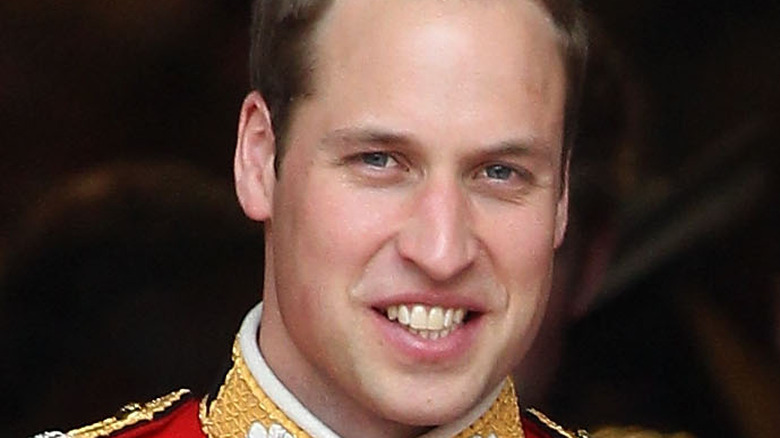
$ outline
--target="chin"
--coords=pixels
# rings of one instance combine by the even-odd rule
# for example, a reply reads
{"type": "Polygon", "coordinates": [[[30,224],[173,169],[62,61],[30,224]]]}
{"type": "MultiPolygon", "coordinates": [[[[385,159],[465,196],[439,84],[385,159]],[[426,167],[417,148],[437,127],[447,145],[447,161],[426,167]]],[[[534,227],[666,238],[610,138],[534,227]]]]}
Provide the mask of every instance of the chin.
{"type": "Polygon", "coordinates": [[[458,419],[467,413],[483,399],[490,390],[480,391],[475,388],[459,388],[455,385],[450,384],[446,391],[427,391],[423,393],[411,394],[399,394],[392,400],[385,400],[380,409],[382,416],[395,422],[412,426],[428,427],[441,425],[450,423],[458,419]]]}
{"type": "Polygon", "coordinates": [[[465,415],[472,407],[471,405],[455,406],[451,403],[446,405],[439,404],[436,406],[421,406],[417,404],[408,404],[398,411],[391,413],[389,417],[395,422],[411,426],[420,427],[434,427],[450,423],[465,415]]]}

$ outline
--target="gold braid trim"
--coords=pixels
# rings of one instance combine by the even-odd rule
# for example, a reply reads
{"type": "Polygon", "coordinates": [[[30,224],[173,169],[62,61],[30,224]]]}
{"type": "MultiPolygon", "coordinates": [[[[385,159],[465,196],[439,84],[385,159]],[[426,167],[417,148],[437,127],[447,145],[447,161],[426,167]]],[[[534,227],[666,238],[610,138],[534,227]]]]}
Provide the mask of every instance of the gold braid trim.
{"type": "Polygon", "coordinates": [[[541,422],[549,428],[566,438],[588,438],[589,436],[588,432],[584,430],[579,430],[575,433],[570,432],[554,422],[545,415],[539,411],[533,408],[529,408],[525,411],[537,418],[541,422]]]}
{"type": "Polygon", "coordinates": [[[94,424],[67,432],[67,436],[71,438],[94,438],[105,437],[115,432],[144,421],[151,421],[156,414],[163,412],[172,406],[191,391],[186,388],[156,399],[142,405],[138,403],[131,403],[123,407],[115,416],[94,424]]]}
{"type": "Polygon", "coordinates": [[[274,423],[279,424],[296,438],[312,438],[284,414],[259,386],[253,377],[240,352],[238,338],[233,346],[233,366],[227,374],[225,381],[220,388],[216,397],[209,406],[206,397],[201,401],[199,414],[203,432],[211,438],[246,438],[252,423],[258,422],[267,429],[274,423]]]}
{"type": "Polygon", "coordinates": [[[493,434],[498,438],[525,438],[520,417],[519,408],[513,382],[510,378],[507,378],[497,399],[485,413],[473,423],[454,438],[470,438],[476,436],[486,438],[493,434]]]}
{"type": "MultiPolygon", "coordinates": [[[[207,397],[201,401],[199,415],[203,431],[209,438],[246,438],[251,425],[256,422],[268,429],[274,424],[280,425],[295,438],[313,438],[286,416],[282,411],[265,393],[253,377],[241,354],[238,339],[233,345],[233,366],[228,373],[214,400],[209,401],[207,397]]],[[[497,438],[524,438],[514,386],[508,378],[497,399],[489,409],[478,419],[454,438],[470,438],[478,436],[488,438],[492,434],[497,438]]]]}

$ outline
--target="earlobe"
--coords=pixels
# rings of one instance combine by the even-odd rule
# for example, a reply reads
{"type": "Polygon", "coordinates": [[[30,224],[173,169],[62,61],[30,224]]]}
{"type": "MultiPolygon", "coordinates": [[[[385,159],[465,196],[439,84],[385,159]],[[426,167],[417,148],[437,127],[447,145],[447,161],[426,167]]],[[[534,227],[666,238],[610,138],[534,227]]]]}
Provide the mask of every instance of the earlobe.
{"type": "Polygon", "coordinates": [[[246,215],[253,220],[262,221],[266,220],[271,216],[273,192],[276,177],[274,171],[275,139],[271,122],[270,113],[264,100],[258,92],[252,91],[245,99],[242,106],[238,129],[238,134],[234,164],[234,172],[236,191],[240,203],[246,215]]]}

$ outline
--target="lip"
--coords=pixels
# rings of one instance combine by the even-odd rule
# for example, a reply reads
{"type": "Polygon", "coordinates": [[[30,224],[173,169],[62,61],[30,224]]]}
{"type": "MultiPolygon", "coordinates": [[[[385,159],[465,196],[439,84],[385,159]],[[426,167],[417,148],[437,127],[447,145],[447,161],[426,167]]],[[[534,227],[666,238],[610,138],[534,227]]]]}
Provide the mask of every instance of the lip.
{"type": "Polygon", "coordinates": [[[432,291],[434,292],[397,294],[390,297],[383,297],[372,300],[369,306],[375,309],[386,309],[391,306],[396,305],[400,305],[419,304],[432,307],[437,306],[444,308],[462,308],[471,312],[481,314],[487,311],[486,307],[472,298],[454,295],[452,292],[444,292],[432,291]]]}
{"type": "MultiPolygon", "coordinates": [[[[415,364],[446,364],[465,358],[483,324],[482,319],[482,314],[478,313],[470,318],[446,337],[433,340],[420,337],[411,333],[404,327],[387,319],[386,315],[376,308],[371,308],[374,324],[381,338],[385,340],[385,345],[391,349],[394,356],[404,362],[415,364]]],[[[428,304],[417,299],[414,303],[428,304]]],[[[439,300],[435,304],[442,305],[439,300]]],[[[401,303],[406,301],[397,301],[401,303]]]]}

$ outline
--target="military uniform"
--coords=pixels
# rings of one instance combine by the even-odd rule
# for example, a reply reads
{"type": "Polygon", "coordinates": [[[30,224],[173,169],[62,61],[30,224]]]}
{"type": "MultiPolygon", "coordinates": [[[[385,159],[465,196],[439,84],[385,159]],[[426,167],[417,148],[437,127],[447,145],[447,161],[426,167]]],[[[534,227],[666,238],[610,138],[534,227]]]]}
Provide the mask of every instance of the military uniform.
{"type": "MultiPolygon", "coordinates": [[[[122,409],[116,416],[95,424],[71,431],[66,434],[48,432],[37,437],[97,438],[101,437],[122,438],[340,438],[335,433],[312,414],[282,384],[267,365],[260,352],[256,341],[262,307],[260,304],[248,314],[243,323],[233,348],[233,364],[216,394],[197,400],[186,390],[181,390],[143,405],[131,404],[122,409]]],[[[464,416],[452,423],[440,426],[425,434],[420,438],[543,438],[552,437],[579,438],[588,436],[584,431],[572,433],[555,424],[542,414],[532,409],[520,411],[512,382],[507,378],[493,393],[464,416]]]]}

